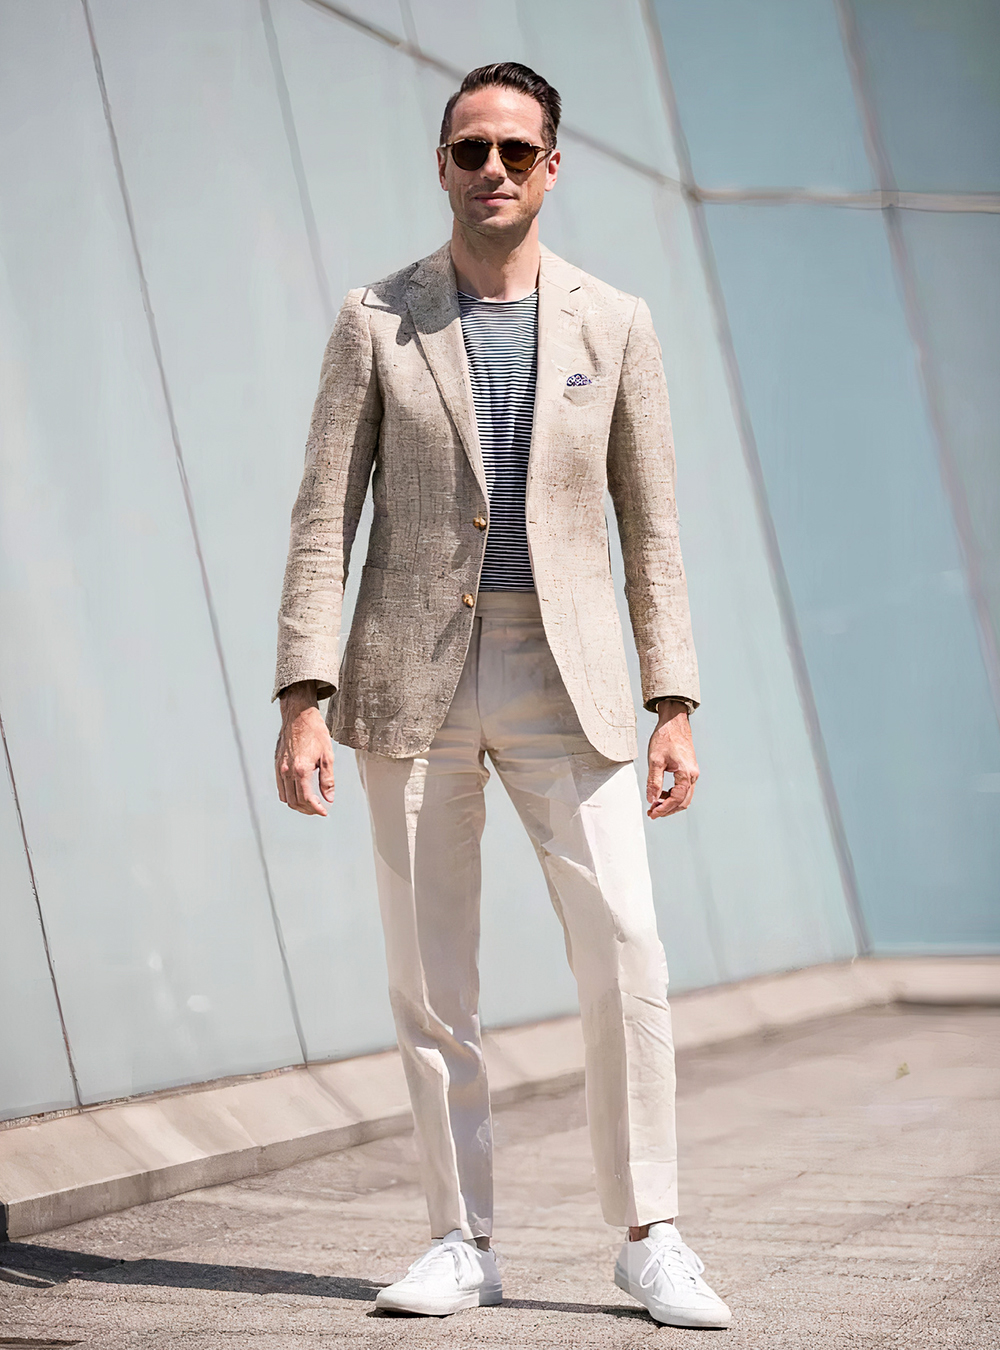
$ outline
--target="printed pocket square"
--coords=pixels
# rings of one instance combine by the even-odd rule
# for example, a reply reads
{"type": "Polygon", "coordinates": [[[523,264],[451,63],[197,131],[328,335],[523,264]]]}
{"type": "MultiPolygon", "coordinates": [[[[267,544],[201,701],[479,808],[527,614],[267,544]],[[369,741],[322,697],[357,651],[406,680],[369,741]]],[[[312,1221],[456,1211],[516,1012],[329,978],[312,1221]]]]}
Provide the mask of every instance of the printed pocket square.
{"type": "Polygon", "coordinates": [[[568,387],[575,387],[589,385],[593,382],[589,377],[583,374],[577,373],[569,377],[566,382],[568,387]]]}

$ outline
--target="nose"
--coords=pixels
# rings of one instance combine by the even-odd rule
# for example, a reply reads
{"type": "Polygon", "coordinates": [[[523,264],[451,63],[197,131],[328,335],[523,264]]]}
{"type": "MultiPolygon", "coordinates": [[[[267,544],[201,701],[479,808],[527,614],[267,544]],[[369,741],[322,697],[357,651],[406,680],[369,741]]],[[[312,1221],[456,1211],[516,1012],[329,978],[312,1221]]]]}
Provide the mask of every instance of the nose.
{"type": "Polygon", "coordinates": [[[481,170],[481,174],[488,179],[500,181],[507,177],[507,172],[500,158],[498,146],[492,146],[486,161],[481,170]]]}

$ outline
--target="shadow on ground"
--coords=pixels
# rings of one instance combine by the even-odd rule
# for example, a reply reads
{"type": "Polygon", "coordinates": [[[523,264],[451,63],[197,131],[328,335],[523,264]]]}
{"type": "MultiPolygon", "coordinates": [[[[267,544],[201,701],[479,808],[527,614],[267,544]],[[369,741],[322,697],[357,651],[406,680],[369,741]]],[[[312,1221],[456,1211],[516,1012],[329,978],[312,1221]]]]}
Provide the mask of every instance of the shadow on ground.
{"type": "MultiPolygon", "coordinates": [[[[87,1253],[14,1242],[0,1245],[0,1282],[35,1288],[51,1287],[72,1280],[86,1280],[122,1286],[158,1286],[260,1294],[283,1294],[373,1302],[382,1285],[362,1279],[320,1276],[294,1271],[152,1259],[129,1260],[111,1259],[87,1253]]],[[[643,1308],[524,1299],[504,1299],[504,1306],[511,1309],[564,1312],[630,1318],[648,1316],[643,1308]]],[[[38,1345],[42,1342],[8,1342],[0,1338],[0,1347],[13,1344],[38,1345]]]]}
{"type": "Polygon", "coordinates": [[[282,1293],[373,1302],[381,1286],[362,1279],[314,1275],[302,1272],[157,1259],[123,1260],[105,1258],[85,1253],[22,1243],[10,1243],[0,1247],[0,1281],[33,1287],[50,1286],[74,1279],[96,1281],[108,1284],[171,1287],[263,1294],[282,1293]]]}

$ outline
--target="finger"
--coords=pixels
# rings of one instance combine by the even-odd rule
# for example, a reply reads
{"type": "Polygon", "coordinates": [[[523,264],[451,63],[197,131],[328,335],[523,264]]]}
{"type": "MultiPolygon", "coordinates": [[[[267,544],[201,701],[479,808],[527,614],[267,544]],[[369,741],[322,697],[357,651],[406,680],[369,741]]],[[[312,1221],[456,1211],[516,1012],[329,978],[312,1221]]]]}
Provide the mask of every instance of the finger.
{"type": "Polygon", "coordinates": [[[292,809],[298,812],[308,814],[304,797],[300,789],[300,778],[295,769],[294,763],[287,759],[282,766],[282,775],[284,786],[286,803],[292,809]]]}
{"type": "Polygon", "coordinates": [[[674,775],[674,783],[669,792],[663,792],[657,802],[653,804],[648,814],[651,819],[657,819],[672,815],[685,808],[690,799],[690,793],[693,786],[690,775],[678,770],[674,775]]]}
{"type": "Polygon", "coordinates": [[[287,796],[284,778],[282,772],[282,762],[283,756],[280,738],[275,756],[275,777],[278,795],[281,802],[287,804],[287,796]]]}
{"type": "Polygon", "coordinates": [[[326,808],[320,801],[313,788],[313,779],[316,765],[300,762],[295,765],[294,773],[296,782],[296,791],[297,799],[301,804],[299,809],[308,814],[327,815],[326,808]]]}
{"type": "Polygon", "coordinates": [[[293,774],[291,780],[291,789],[292,797],[289,804],[298,812],[307,816],[317,814],[308,799],[306,787],[298,776],[293,774]]]}
{"type": "Polygon", "coordinates": [[[663,788],[663,782],[665,767],[662,761],[658,761],[650,757],[646,791],[647,803],[654,804],[660,799],[663,788]]]}
{"type": "Polygon", "coordinates": [[[295,777],[286,763],[281,770],[281,775],[284,801],[292,810],[300,810],[300,805],[297,797],[295,777]]]}
{"type": "Polygon", "coordinates": [[[679,809],[686,810],[691,804],[698,776],[697,773],[690,775],[682,805],[679,809]]]}
{"type": "Polygon", "coordinates": [[[332,801],[334,797],[334,773],[333,756],[325,752],[320,762],[319,781],[319,788],[322,795],[327,801],[332,801]]]}

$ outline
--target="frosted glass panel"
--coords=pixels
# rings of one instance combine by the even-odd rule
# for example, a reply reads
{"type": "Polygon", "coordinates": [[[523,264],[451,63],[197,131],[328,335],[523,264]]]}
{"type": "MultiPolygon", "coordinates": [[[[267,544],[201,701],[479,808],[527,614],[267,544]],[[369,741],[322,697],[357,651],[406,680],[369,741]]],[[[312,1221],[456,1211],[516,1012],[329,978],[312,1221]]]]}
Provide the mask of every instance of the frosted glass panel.
{"type": "MultiPolygon", "coordinates": [[[[470,4],[465,0],[409,0],[418,42],[423,51],[451,64],[463,73],[476,67],[499,61],[517,61],[530,64],[519,20],[517,0],[494,0],[489,4],[470,4]]],[[[451,88],[458,88],[455,80],[451,88]]]]}
{"type": "MultiPolygon", "coordinates": [[[[271,0],[279,47],[334,306],[338,308],[347,289],[373,282],[439,247],[450,234],[451,214],[437,180],[435,149],[443,107],[454,83],[337,22],[316,7],[297,0],[271,0]]],[[[310,360],[318,377],[320,349],[310,360]]]]}
{"type": "Polygon", "coordinates": [[[876,942],[883,949],[934,947],[957,949],[997,941],[996,877],[1000,874],[1000,795],[980,790],[1000,768],[1000,746],[959,557],[881,221],[875,214],[814,208],[712,207],[709,217],[742,373],[859,880],[865,910],[876,942]]]}
{"type": "Polygon", "coordinates": [[[1000,215],[904,212],[901,218],[929,342],[932,365],[950,447],[963,485],[998,646],[1000,642],[1000,370],[1000,215]]]}
{"type": "Polygon", "coordinates": [[[661,93],[640,5],[636,0],[620,0],[612,6],[604,0],[521,0],[518,6],[529,64],[558,89],[563,99],[563,117],[567,125],[576,127],[622,154],[675,179],[678,175],[677,164],[665,117],[661,93]]]}
{"type": "MultiPolygon", "coordinates": [[[[270,874],[282,922],[309,1055],[316,1060],[380,1047],[393,1038],[381,979],[382,950],[365,807],[350,751],[337,754],[338,799],[328,820],[304,818],[278,802],[272,762],[279,710],[270,704],[280,587],[287,548],[289,511],[301,476],[305,439],[327,333],[323,308],[260,12],[238,0],[189,0],[173,5],[95,0],[95,20],[174,403],[262,827],[270,874]]],[[[344,64],[364,83],[364,58],[383,59],[385,48],[296,0],[328,40],[349,45],[326,53],[326,71],[344,64]]],[[[342,183],[344,128],[333,108],[325,116],[340,142],[324,177],[342,183]]]]}
{"type": "Polygon", "coordinates": [[[8,186],[0,204],[4,362],[0,582],[0,678],[8,737],[82,1089],[90,1100],[287,1063],[298,1056],[263,880],[247,812],[226,702],[80,7],[22,2],[0,8],[0,175],[8,186]]]}
{"type": "Polygon", "coordinates": [[[1000,7],[992,0],[853,0],[874,100],[897,186],[906,190],[977,192],[1000,190],[1000,7]]]}
{"type": "MultiPolygon", "coordinates": [[[[403,19],[403,8],[408,0],[337,0],[329,12],[330,20],[345,28],[351,27],[333,11],[339,10],[362,21],[383,32],[404,39],[408,36],[403,19]]],[[[315,0],[313,7],[323,8],[323,0],[315,0]]],[[[304,7],[311,0],[297,0],[298,4],[304,7]]],[[[267,0],[273,6],[276,0],[267,0]]]]}
{"type": "Polygon", "coordinates": [[[863,191],[874,187],[834,6],[831,0],[654,0],[683,129],[689,146],[696,182],[707,187],[785,186],[832,190],[863,191]]]}
{"type": "Polygon", "coordinates": [[[71,1080],[23,844],[5,763],[0,749],[0,1026],[4,1029],[0,1039],[0,1120],[73,1106],[74,1100],[71,1080]]]}

